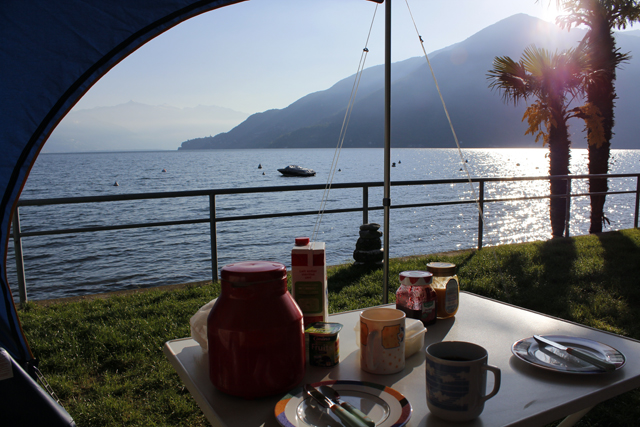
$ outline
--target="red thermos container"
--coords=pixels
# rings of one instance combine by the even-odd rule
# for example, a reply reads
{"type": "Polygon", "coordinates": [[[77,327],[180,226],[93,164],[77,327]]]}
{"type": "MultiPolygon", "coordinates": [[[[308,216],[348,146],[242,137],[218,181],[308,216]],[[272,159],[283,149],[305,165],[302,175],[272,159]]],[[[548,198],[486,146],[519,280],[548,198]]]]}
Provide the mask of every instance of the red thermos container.
{"type": "Polygon", "coordinates": [[[245,398],[255,398],[283,393],[297,386],[303,379],[305,372],[305,342],[302,313],[287,289],[286,267],[282,263],[262,261],[251,261],[226,265],[221,272],[221,294],[209,314],[207,325],[210,379],[214,386],[222,392],[245,398]]]}

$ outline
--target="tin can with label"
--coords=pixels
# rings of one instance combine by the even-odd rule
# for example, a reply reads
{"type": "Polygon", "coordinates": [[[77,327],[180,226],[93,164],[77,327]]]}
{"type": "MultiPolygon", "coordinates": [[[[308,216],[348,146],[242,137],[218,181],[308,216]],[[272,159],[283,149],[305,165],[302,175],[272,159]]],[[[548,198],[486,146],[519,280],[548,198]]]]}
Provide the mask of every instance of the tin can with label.
{"type": "Polygon", "coordinates": [[[328,367],[333,367],[339,363],[339,331],[342,329],[343,325],[339,323],[317,322],[308,326],[305,332],[307,343],[307,353],[310,366],[328,367]]]}

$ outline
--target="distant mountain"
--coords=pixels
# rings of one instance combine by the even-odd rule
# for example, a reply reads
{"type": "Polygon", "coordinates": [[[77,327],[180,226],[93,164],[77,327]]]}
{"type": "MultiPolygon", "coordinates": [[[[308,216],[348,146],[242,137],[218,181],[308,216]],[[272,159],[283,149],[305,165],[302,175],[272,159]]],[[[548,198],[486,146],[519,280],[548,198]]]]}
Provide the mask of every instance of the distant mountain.
{"type": "MultiPolygon", "coordinates": [[[[214,137],[202,138],[184,142],[180,149],[224,148],[267,148],[272,141],[292,131],[316,125],[323,119],[330,117],[345,109],[353,86],[353,76],[337,83],[328,90],[312,93],[303,97],[284,109],[278,110],[270,110],[252,115],[239,125],[227,133],[218,134],[214,137]]],[[[364,71],[359,85],[358,94],[366,96],[379,90],[383,85],[383,66],[376,66],[364,71]]],[[[413,58],[393,65],[395,78],[401,78],[409,74],[419,66],[421,58],[413,58]]]]}
{"type": "Polygon", "coordinates": [[[50,152],[100,151],[108,147],[109,150],[129,150],[133,147],[140,149],[174,149],[179,141],[207,134],[212,135],[229,130],[247,118],[248,114],[216,106],[199,106],[191,108],[180,108],[169,106],[152,106],[131,101],[121,105],[71,111],[55,130],[45,145],[43,151],[50,152]]]}
{"type": "MultiPolygon", "coordinates": [[[[510,56],[517,61],[526,47],[533,44],[554,51],[576,46],[585,30],[562,31],[553,24],[522,14],[518,14],[490,26],[461,42],[429,54],[430,59],[457,135],[464,147],[536,147],[533,137],[524,135],[526,124],[521,121],[526,106],[503,103],[501,96],[488,88],[487,74],[496,56],[510,56]]],[[[309,94],[283,109],[255,114],[228,132],[184,142],[179,149],[206,148],[299,148],[336,147],[354,77],[350,76],[324,91],[309,94]]],[[[425,58],[417,57],[392,64],[392,147],[455,147],[455,142],[425,58]]],[[[383,147],[383,116],[384,112],[383,65],[364,70],[343,147],[383,147]]],[[[638,148],[635,138],[640,134],[640,122],[635,117],[640,106],[640,89],[633,82],[640,73],[640,60],[634,58],[618,72],[617,89],[618,94],[614,148],[638,148]]],[[[622,33],[615,33],[622,52],[640,52],[640,38],[622,33]]],[[[582,122],[575,120],[570,122],[573,147],[586,147],[582,122]]]]}
{"type": "Polygon", "coordinates": [[[640,37],[640,29],[636,30],[633,30],[619,31],[615,33],[617,37],[618,34],[629,35],[633,36],[640,37]]]}

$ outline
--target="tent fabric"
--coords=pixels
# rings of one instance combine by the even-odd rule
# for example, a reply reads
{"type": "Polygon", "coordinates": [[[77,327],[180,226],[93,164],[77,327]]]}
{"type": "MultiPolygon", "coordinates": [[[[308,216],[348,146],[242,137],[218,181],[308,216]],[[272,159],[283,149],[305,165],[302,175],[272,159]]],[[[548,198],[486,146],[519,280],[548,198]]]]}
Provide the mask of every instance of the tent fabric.
{"type": "Polygon", "coordinates": [[[2,402],[2,421],[4,426],[36,426],[59,427],[76,427],[75,422],[65,409],[34,381],[11,357],[4,349],[0,346],[0,371],[4,375],[0,376],[0,402],[2,402]]]}
{"type": "Polygon", "coordinates": [[[0,140],[0,343],[23,368],[33,362],[33,356],[21,329],[7,277],[7,256],[12,214],[30,171],[40,150],[55,127],[89,88],[113,67],[145,43],[183,21],[205,12],[245,0],[3,0],[0,4],[0,140]]]}

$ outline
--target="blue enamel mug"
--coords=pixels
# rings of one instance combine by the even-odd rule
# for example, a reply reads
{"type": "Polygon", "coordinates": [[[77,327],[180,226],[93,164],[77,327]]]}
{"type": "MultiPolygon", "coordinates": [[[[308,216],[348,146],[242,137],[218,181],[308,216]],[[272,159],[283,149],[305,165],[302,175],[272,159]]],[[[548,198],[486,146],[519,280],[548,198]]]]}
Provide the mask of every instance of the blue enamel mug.
{"type": "Polygon", "coordinates": [[[482,412],[486,401],[496,395],[500,388],[501,370],[494,366],[488,365],[488,353],[484,348],[474,343],[455,341],[445,341],[429,345],[426,350],[426,371],[427,405],[431,413],[439,418],[450,421],[467,421],[477,418],[482,412]],[[486,391],[487,381],[487,371],[491,371],[494,376],[493,390],[488,395],[486,391]]]}

